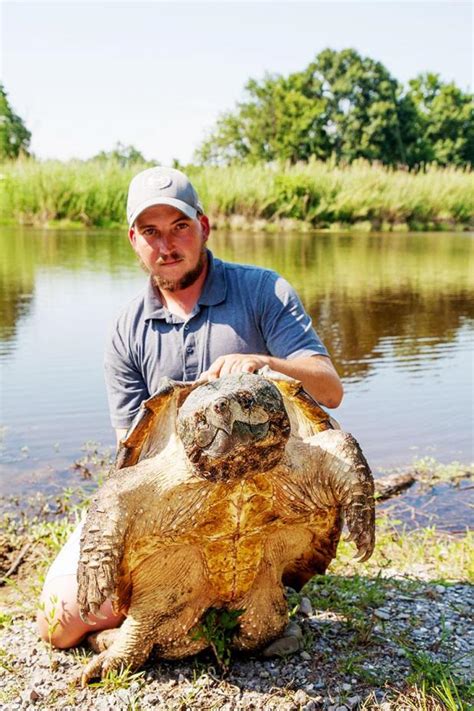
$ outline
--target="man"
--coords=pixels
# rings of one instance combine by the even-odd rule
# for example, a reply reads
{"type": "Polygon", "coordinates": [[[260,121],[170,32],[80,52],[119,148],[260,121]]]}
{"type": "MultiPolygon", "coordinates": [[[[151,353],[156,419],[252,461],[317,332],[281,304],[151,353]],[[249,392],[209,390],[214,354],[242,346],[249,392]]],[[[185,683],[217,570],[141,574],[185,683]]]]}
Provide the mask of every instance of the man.
{"type": "MultiPolygon", "coordinates": [[[[158,166],[139,173],[130,184],[127,207],[130,242],[149,278],[145,291],[130,303],[117,320],[108,342],[105,357],[105,375],[112,423],[119,441],[125,434],[142,402],[155,392],[161,377],[166,376],[181,381],[210,380],[232,373],[257,371],[265,366],[301,381],[305,389],[324,406],[337,407],[342,399],[342,385],[323,345],[314,331],[297,295],[286,281],[270,270],[221,262],[206,248],[211,227],[194,188],[183,172],[158,166]]],[[[48,640],[48,619],[54,598],[58,599],[56,614],[60,623],[52,635],[52,643],[60,648],[76,645],[89,632],[117,626],[123,618],[113,614],[109,601],[104,604],[94,626],[85,624],[78,616],[76,572],[80,532],[78,528],[60,553],[48,574],[42,594],[43,611],[37,616],[41,636],[48,640]]]]}

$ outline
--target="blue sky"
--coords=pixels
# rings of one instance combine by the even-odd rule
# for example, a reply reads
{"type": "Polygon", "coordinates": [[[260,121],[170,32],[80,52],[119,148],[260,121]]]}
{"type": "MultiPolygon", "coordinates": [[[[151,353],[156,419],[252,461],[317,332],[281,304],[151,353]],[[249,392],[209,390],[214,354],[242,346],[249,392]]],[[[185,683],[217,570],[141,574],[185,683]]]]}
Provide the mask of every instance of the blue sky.
{"type": "Polygon", "coordinates": [[[472,87],[472,10],[469,2],[360,1],[304,2],[133,2],[4,2],[1,6],[1,76],[15,111],[22,116],[33,135],[32,149],[39,158],[87,158],[102,150],[110,150],[117,141],[136,146],[146,157],[167,164],[175,157],[186,163],[219,114],[230,109],[242,98],[244,85],[248,78],[261,78],[266,71],[284,74],[304,68],[321,49],[353,47],[361,53],[383,62],[394,76],[404,82],[423,71],[433,71],[467,89],[472,87]]]}

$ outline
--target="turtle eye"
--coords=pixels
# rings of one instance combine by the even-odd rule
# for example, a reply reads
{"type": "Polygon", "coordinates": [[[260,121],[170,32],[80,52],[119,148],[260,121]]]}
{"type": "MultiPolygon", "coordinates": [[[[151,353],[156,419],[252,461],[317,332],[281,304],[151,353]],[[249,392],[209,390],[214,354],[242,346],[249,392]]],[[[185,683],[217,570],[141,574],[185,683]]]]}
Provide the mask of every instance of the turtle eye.
{"type": "Polygon", "coordinates": [[[251,398],[245,396],[241,398],[240,403],[241,407],[245,410],[250,410],[252,406],[253,402],[251,398]]]}

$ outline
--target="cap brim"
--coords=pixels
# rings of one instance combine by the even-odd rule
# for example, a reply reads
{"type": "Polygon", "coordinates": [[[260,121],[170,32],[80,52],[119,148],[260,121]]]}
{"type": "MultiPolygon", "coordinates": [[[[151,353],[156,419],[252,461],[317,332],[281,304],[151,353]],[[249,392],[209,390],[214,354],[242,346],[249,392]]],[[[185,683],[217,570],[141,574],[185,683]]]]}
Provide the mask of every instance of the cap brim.
{"type": "Polygon", "coordinates": [[[197,218],[197,210],[185,202],[175,198],[167,197],[163,197],[161,198],[157,198],[151,199],[140,204],[128,218],[130,228],[142,212],[148,208],[157,205],[168,205],[174,207],[191,219],[197,218]]]}

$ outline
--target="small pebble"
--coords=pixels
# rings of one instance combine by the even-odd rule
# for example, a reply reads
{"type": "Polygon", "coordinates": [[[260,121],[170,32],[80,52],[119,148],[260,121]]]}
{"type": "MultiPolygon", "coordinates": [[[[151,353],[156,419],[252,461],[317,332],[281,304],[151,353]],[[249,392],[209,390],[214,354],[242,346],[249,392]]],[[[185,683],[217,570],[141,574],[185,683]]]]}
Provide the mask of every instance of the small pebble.
{"type": "Polygon", "coordinates": [[[300,653],[300,657],[304,660],[307,661],[311,661],[312,657],[307,651],[303,651],[300,653]]]}
{"type": "Polygon", "coordinates": [[[281,656],[283,657],[298,651],[300,646],[299,640],[292,636],[290,637],[284,637],[276,640],[265,648],[263,652],[263,657],[281,656]]]}
{"type": "Polygon", "coordinates": [[[311,602],[308,597],[302,597],[300,603],[299,610],[301,613],[307,617],[309,617],[313,615],[313,610],[311,602]]]}
{"type": "Polygon", "coordinates": [[[374,615],[380,619],[385,620],[389,620],[391,619],[391,615],[386,611],[382,609],[377,609],[374,611],[374,615]]]}
{"type": "Polygon", "coordinates": [[[293,699],[295,703],[301,705],[305,704],[308,700],[306,693],[302,690],[301,689],[295,692],[293,699]]]}
{"type": "Polygon", "coordinates": [[[283,633],[283,637],[290,637],[292,636],[298,639],[303,639],[303,635],[301,627],[297,623],[292,621],[286,627],[283,633]]]}

